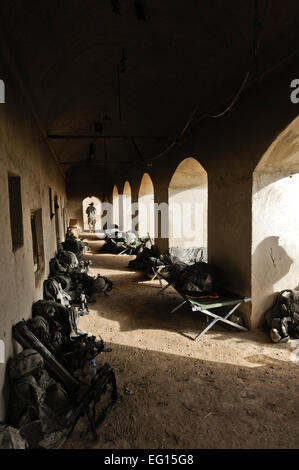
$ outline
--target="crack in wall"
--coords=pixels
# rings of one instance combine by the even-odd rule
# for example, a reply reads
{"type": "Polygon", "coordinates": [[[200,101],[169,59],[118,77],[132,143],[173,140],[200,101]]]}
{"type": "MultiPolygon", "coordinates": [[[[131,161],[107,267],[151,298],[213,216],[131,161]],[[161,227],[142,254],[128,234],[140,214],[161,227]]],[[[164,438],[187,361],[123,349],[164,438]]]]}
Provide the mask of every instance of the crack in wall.
{"type": "Polygon", "coordinates": [[[271,247],[270,250],[270,257],[272,261],[274,267],[276,270],[276,265],[273,255],[273,251],[271,247]]]}

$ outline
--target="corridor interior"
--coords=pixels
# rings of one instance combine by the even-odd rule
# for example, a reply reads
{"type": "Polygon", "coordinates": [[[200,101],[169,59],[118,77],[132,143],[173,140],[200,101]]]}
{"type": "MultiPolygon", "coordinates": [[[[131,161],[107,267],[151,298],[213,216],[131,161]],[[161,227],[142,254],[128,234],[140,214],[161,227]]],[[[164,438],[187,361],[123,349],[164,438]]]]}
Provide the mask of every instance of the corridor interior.
{"type": "Polygon", "coordinates": [[[87,419],[82,418],[74,433],[64,444],[64,448],[112,448],[154,448],[295,448],[297,444],[299,410],[289,398],[298,396],[298,366],[290,361],[290,350],[268,342],[266,333],[260,330],[244,333],[217,325],[196,344],[191,339],[205,324],[204,317],[185,306],[173,315],[169,311],[181,301],[178,295],[172,288],[157,296],[160,286],[158,281],[151,281],[141,273],[128,268],[128,261],[134,257],[124,255],[98,254],[103,242],[98,235],[84,233],[80,235],[89,245],[92,251],[85,256],[92,260],[91,270],[93,275],[100,273],[113,281],[114,287],[111,294],[98,296],[97,302],[90,307],[90,315],[81,318],[79,328],[104,337],[106,347],[113,350],[98,357],[99,364],[107,360],[115,370],[118,383],[120,398],[101,426],[98,443],[93,442],[88,427],[87,419]]]}
{"type": "MultiPolygon", "coordinates": [[[[0,423],[7,422],[9,400],[17,383],[7,372],[12,360],[21,356],[22,348],[13,335],[13,328],[24,321],[30,324],[34,305],[40,301],[58,301],[69,296],[65,316],[73,329],[83,303],[85,285],[97,282],[88,278],[89,265],[80,263],[82,253],[93,261],[89,274],[105,276],[114,283],[109,295],[99,294],[95,303],[89,303],[90,315],[80,316],[79,329],[103,338],[107,350],[96,357],[98,367],[107,361],[114,370],[120,396],[98,430],[98,442],[93,440],[84,416],[64,444],[65,449],[116,448],[298,448],[299,425],[298,388],[299,354],[299,234],[299,0],[188,0],[0,0],[0,423]],[[242,332],[220,321],[196,342],[192,339],[207,325],[205,317],[186,305],[170,313],[182,300],[172,287],[159,294],[160,283],[128,265],[133,256],[99,252],[104,243],[103,233],[116,225],[118,231],[134,236],[136,252],[142,237],[151,237],[157,258],[168,254],[170,249],[186,250],[196,248],[204,265],[203,270],[219,270],[225,288],[243,301],[237,311],[244,324],[242,332]],[[65,254],[61,248],[72,231],[89,244],[91,252],[80,252],[77,261],[63,265],[66,294],[61,293],[55,270],[65,254]],[[266,325],[265,314],[276,302],[280,291],[291,290],[298,319],[286,320],[285,311],[266,325]],[[52,298],[44,289],[52,283],[59,294],[52,298]],[[91,223],[86,212],[91,207],[89,214],[97,212],[91,223]]],[[[44,341],[58,354],[75,345],[68,329],[56,350],[56,325],[44,341]]],[[[208,272],[203,290],[201,280],[200,276],[194,292],[219,295],[208,272]]],[[[68,364],[68,352],[60,356],[68,373],[83,372],[68,364]]],[[[96,372],[90,356],[86,365],[96,372]]],[[[46,317],[46,328],[54,324],[46,317]]]]}

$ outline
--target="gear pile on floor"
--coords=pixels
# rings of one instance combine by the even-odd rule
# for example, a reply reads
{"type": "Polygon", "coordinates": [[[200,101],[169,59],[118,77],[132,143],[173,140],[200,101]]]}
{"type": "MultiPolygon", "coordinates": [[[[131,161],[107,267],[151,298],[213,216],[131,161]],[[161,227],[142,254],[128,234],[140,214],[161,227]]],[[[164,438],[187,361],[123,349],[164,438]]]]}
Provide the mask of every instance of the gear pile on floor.
{"type": "Polygon", "coordinates": [[[59,248],[56,257],[50,260],[50,278],[44,281],[44,298],[47,300],[52,300],[60,303],[65,306],[69,306],[72,303],[80,306],[80,314],[84,315],[89,313],[88,308],[88,303],[95,302],[95,295],[102,293],[106,295],[113,287],[113,283],[106,277],[99,275],[93,277],[88,274],[91,261],[82,259],[82,257],[86,250],[86,244],[76,238],[71,234],[67,234],[65,242],[59,248]]]}
{"type": "Polygon", "coordinates": [[[137,237],[134,233],[129,231],[125,232],[119,229],[117,224],[111,224],[105,231],[105,241],[104,245],[100,248],[99,253],[122,254],[134,255],[139,246],[143,243],[143,240],[137,237]]]}
{"type": "Polygon", "coordinates": [[[129,268],[132,268],[136,270],[140,270],[146,273],[152,273],[152,268],[157,267],[163,264],[163,258],[162,260],[159,249],[155,246],[150,238],[146,238],[141,240],[141,242],[136,249],[134,254],[136,255],[135,259],[129,261],[129,268]]]}
{"type": "Polygon", "coordinates": [[[136,250],[136,259],[129,261],[129,267],[143,271],[148,274],[152,274],[158,267],[162,271],[167,275],[168,272],[166,268],[173,267],[177,272],[181,271],[189,266],[194,265],[195,263],[204,261],[207,257],[207,251],[204,247],[196,248],[184,248],[174,247],[170,248],[161,254],[157,248],[148,237],[136,250]]]}
{"type": "Polygon", "coordinates": [[[176,287],[187,295],[194,296],[209,294],[209,295],[217,292],[224,287],[224,281],[218,268],[205,262],[198,262],[191,265],[187,265],[181,262],[177,262],[169,265],[162,271],[164,278],[168,280],[168,282],[175,285],[176,287]]]}
{"type": "Polygon", "coordinates": [[[87,274],[91,262],[81,259],[87,248],[80,240],[68,235],[65,241],[58,251],[57,256],[50,261],[50,278],[44,281],[44,299],[34,303],[32,307],[32,318],[17,323],[13,328],[13,338],[23,347],[23,351],[10,359],[7,366],[10,391],[7,416],[7,425],[0,427],[0,448],[59,448],[70,434],[81,416],[87,415],[93,437],[97,438],[96,428],[104,418],[107,411],[117,399],[117,390],[114,372],[107,362],[97,369],[94,358],[102,352],[109,352],[104,345],[104,341],[78,329],[79,316],[88,313],[87,301],[92,300],[95,294],[101,292],[105,293],[112,289],[112,282],[101,276],[94,278],[87,274]],[[101,409],[100,413],[96,413],[96,406],[103,394],[110,394],[110,402],[101,409]]]}
{"type": "Polygon", "coordinates": [[[280,292],[277,297],[275,304],[265,312],[265,321],[268,328],[271,340],[276,343],[280,342],[284,343],[288,342],[291,338],[299,339],[299,291],[287,289],[280,292]]]}

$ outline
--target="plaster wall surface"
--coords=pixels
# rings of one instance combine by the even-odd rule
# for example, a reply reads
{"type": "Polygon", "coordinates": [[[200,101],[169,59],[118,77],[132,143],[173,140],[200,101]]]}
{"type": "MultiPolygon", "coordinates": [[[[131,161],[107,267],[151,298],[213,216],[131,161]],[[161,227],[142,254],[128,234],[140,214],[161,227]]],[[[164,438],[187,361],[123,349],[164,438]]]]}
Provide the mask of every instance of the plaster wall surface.
{"type": "MultiPolygon", "coordinates": [[[[56,251],[55,217],[50,218],[49,186],[52,190],[52,202],[54,210],[54,197],[57,196],[59,206],[58,213],[60,231],[59,236],[62,242],[64,235],[63,210],[66,198],[64,180],[35,121],[31,112],[14,82],[14,78],[8,72],[4,78],[6,86],[6,103],[0,105],[0,224],[1,228],[0,273],[0,296],[1,300],[0,315],[0,339],[4,341],[5,347],[5,362],[16,351],[21,349],[12,339],[12,326],[23,318],[28,319],[31,315],[31,307],[33,302],[43,297],[43,281],[49,274],[49,261],[56,251]],[[21,191],[23,224],[24,244],[14,252],[12,248],[8,185],[8,174],[21,177],[21,191]],[[31,226],[31,211],[42,210],[42,218],[44,253],[44,270],[36,280],[34,272],[31,226]]],[[[6,391],[5,384],[6,364],[0,364],[0,420],[4,419],[6,391]]]]}
{"type": "Polygon", "coordinates": [[[80,231],[83,230],[84,221],[83,220],[83,216],[82,203],[83,201],[81,197],[72,197],[67,199],[67,204],[68,224],[71,219],[79,220],[78,221],[78,227],[80,231]]]}

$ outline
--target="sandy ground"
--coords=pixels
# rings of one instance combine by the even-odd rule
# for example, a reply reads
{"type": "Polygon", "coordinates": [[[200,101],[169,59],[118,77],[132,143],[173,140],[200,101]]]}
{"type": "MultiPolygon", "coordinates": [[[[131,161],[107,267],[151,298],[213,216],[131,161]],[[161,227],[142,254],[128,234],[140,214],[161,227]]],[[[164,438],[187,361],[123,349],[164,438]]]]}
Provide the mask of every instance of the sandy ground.
{"type": "Polygon", "coordinates": [[[114,288],[108,297],[100,296],[96,304],[91,305],[91,314],[80,319],[80,328],[103,337],[107,347],[112,347],[112,352],[102,353],[97,359],[98,366],[108,361],[115,370],[120,397],[98,430],[99,438],[95,443],[89,430],[87,418],[82,418],[71,437],[66,442],[63,448],[126,448],[298,448],[299,427],[298,386],[299,366],[290,359],[291,350],[288,345],[271,344],[264,332],[240,332],[216,324],[198,343],[191,340],[206,324],[205,319],[185,306],[172,316],[169,311],[180,302],[180,298],[171,287],[158,297],[159,285],[158,281],[148,281],[141,273],[128,270],[128,261],[133,257],[102,254],[95,254],[103,242],[90,238],[89,245],[93,253],[89,255],[93,262],[91,274],[101,273],[114,281],[114,288]]]}

